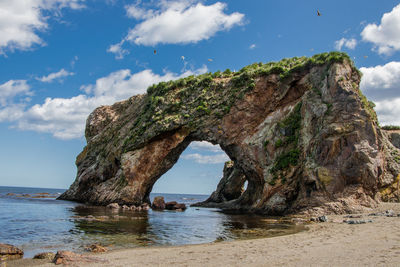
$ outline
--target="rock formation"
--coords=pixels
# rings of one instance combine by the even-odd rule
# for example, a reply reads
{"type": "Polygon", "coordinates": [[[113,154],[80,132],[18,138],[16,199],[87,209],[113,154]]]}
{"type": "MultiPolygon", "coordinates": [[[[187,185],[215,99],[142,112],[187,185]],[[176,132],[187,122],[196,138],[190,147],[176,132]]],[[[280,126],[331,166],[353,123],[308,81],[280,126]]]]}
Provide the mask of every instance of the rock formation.
{"type": "Polygon", "coordinates": [[[389,138],[389,139],[394,146],[400,149],[400,130],[390,130],[386,131],[387,134],[389,138]]]}
{"type": "Polygon", "coordinates": [[[12,245],[8,244],[0,243],[0,264],[2,260],[13,260],[22,258],[24,254],[24,252],[20,249],[12,245]]]}
{"type": "Polygon", "coordinates": [[[151,206],[153,210],[164,210],[166,208],[166,204],[164,200],[164,197],[160,196],[156,196],[158,197],[155,197],[151,206]]]}
{"type": "Polygon", "coordinates": [[[206,141],[220,145],[233,162],[236,170],[244,176],[248,183],[247,189],[241,194],[227,197],[228,190],[221,189],[222,195],[214,197],[223,208],[273,214],[281,214],[304,210],[320,209],[332,212],[349,212],[364,206],[370,206],[381,199],[388,200],[397,200],[400,165],[400,151],[390,143],[386,134],[379,128],[373,106],[359,91],[360,74],[346,54],[334,52],[316,55],[310,58],[294,58],[265,64],[259,63],[248,66],[237,72],[226,71],[189,77],[175,81],[159,83],[148,88],[147,94],[134,96],[124,101],[98,108],[88,117],[85,134],[88,143],[76,160],[78,170],[76,180],[60,198],[103,205],[114,202],[130,205],[149,203],[149,195],[155,182],[176,163],[180,155],[192,141],[206,141]]]}
{"type": "Polygon", "coordinates": [[[246,178],[239,168],[235,168],[234,161],[229,161],[225,163],[223,171],[223,176],[219,183],[218,183],[216,191],[214,191],[208,199],[201,203],[198,203],[194,206],[203,206],[208,207],[206,206],[214,207],[218,206],[217,203],[224,203],[231,200],[238,199],[241,195],[243,193],[244,185],[246,178]]]}

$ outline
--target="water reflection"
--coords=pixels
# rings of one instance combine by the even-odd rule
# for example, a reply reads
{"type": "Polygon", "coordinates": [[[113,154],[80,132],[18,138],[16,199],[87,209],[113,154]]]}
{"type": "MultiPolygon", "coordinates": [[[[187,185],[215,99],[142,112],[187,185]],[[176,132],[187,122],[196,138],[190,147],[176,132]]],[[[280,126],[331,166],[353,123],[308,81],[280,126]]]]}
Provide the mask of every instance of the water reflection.
{"type": "MultiPolygon", "coordinates": [[[[169,211],[115,211],[102,207],[87,206],[71,202],[40,198],[22,198],[15,195],[8,195],[9,191],[15,194],[36,193],[47,192],[53,194],[57,194],[59,190],[51,190],[24,188],[17,188],[13,189],[0,187],[0,243],[9,243],[21,247],[25,253],[25,257],[31,257],[35,254],[43,251],[74,250],[80,252],[87,246],[96,243],[108,246],[112,249],[147,246],[174,245],[205,243],[227,240],[265,237],[292,233],[305,229],[293,225],[276,223],[263,217],[252,215],[224,214],[215,209],[197,208],[189,207],[185,212],[169,211]]],[[[166,195],[166,201],[173,201],[184,202],[188,205],[203,200],[208,196],[188,195],[166,195]]]]}
{"type": "Polygon", "coordinates": [[[101,207],[92,207],[78,206],[73,209],[74,216],[70,216],[76,225],[71,233],[81,235],[83,242],[84,243],[97,241],[105,245],[111,245],[115,247],[130,247],[156,245],[177,245],[207,243],[218,241],[255,238],[273,236],[298,232],[304,228],[288,224],[272,223],[268,220],[264,220],[264,217],[253,215],[234,215],[221,213],[217,209],[195,208],[189,207],[185,212],[167,211],[115,211],[101,207]]]}

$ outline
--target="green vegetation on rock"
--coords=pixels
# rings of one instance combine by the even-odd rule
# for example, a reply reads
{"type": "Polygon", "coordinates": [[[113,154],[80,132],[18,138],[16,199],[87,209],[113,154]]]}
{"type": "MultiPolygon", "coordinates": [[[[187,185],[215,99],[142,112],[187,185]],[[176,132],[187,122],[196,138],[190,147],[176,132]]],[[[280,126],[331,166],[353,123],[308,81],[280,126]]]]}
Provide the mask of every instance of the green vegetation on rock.
{"type": "Polygon", "coordinates": [[[282,184],[286,182],[286,178],[281,172],[285,170],[291,166],[297,166],[300,155],[300,151],[298,147],[299,139],[300,135],[301,119],[301,112],[302,102],[298,102],[289,115],[282,121],[277,123],[278,131],[283,133],[283,139],[278,139],[275,143],[275,148],[277,149],[282,147],[283,151],[276,157],[270,172],[273,176],[273,179],[268,183],[271,185],[275,185],[277,180],[281,179],[282,184]]]}
{"type": "MultiPolygon", "coordinates": [[[[371,120],[377,123],[377,125],[379,125],[377,115],[374,109],[375,105],[376,104],[371,101],[369,101],[366,97],[361,91],[358,87],[356,84],[356,86],[357,90],[360,97],[363,108],[365,109],[371,120]]],[[[354,88],[354,85],[353,86],[354,88]]]]}
{"type": "MultiPolygon", "coordinates": [[[[132,133],[128,138],[124,140],[124,150],[127,151],[138,144],[146,140],[146,136],[150,136],[157,132],[173,130],[180,125],[186,125],[190,128],[198,125],[197,121],[202,119],[195,114],[205,114],[220,119],[230,112],[232,107],[238,100],[243,99],[245,95],[256,87],[256,79],[261,76],[276,74],[283,80],[288,78],[294,73],[305,71],[314,66],[339,62],[347,61],[353,64],[347,54],[338,52],[327,53],[319,54],[309,58],[305,57],[296,57],[288,59],[284,59],[278,62],[262,63],[257,63],[247,66],[236,72],[233,72],[228,69],[223,72],[207,73],[196,76],[192,75],[175,81],[161,82],[148,88],[144,101],[146,103],[142,111],[132,124],[132,133]]],[[[298,137],[289,135],[282,140],[283,145],[297,141],[298,137]]],[[[295,132],[298,126],[289,127],[285,130],[295,132]]]]}
{"type": "Polygon", "coordinates": [[[381,129],[388,130],[400,130],[400,126],[390,125],[386,125],[380,128],[383,128],[381,129]]]}

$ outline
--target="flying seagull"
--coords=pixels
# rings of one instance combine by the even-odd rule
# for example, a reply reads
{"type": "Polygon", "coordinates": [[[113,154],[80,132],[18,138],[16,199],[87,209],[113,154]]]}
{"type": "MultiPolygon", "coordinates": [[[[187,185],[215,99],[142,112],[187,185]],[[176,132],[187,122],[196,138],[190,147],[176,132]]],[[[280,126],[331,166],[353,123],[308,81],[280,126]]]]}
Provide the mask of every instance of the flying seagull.
{"type": "Polygon", "coordinates": [[[209,58],[208,61],[211,62],[214,60],[209,58]]]}
{"type": "Polygon", "coordinates": [[[180,57],[182,58],[180,59],[185,60],[185,57],[183,56],[180,57]]]}
{"type": "Polygon", "coordinates": [[[317,16],[321,16],[321,14],[319,10],[317,10],[317,16]]]}
{"type": "Polygon", "coordinates": [[[156,52],[158,51],[154,50],[154,54],[158,53],[156,52]]]}

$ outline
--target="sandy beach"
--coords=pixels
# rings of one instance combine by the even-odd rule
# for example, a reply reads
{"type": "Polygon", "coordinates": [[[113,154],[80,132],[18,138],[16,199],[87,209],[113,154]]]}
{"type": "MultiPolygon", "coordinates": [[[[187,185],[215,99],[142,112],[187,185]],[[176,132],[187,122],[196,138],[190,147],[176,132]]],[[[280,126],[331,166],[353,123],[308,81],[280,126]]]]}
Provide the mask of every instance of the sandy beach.
{"type": "MultiPolygon", "coordinates": [[[[143,248],[110,251],[102,254],[86,254],[92,262],[73,263],[74,266],[400,266],[400,217],[370,216],[371,212],[380,212],[392,209],[396,215],[400,212],[400,204],[385,203],[380,205],[377,209],[361,215],[361,218],[348,219],[343,215],[334,215],[328,216],[328,222],[318,223],[312,223],[306,226],[310,229],[296,234],[269,238],[184,246],[143,248]],[[373,220],[364,224],[351,224],[343,223],[344,219],[353,220],[373,220]]],[[[24,259],[7,263],[7,266],[55,266],[45,260],[24,259]]]]}

